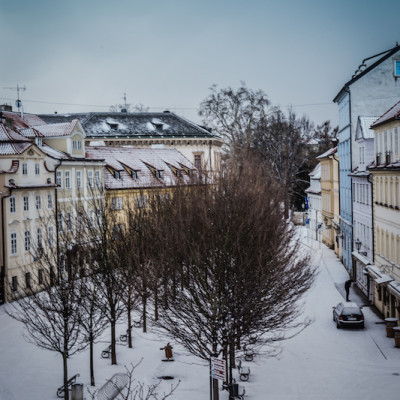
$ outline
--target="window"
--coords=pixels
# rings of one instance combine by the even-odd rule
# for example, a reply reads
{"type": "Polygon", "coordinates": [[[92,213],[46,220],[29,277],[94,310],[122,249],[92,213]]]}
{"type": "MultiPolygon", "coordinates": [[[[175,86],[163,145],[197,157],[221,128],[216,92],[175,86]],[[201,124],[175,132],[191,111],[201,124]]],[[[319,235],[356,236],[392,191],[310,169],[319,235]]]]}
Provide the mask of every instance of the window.
{"type": "Polygon", "coordinates": [[[14,292],[18,291],[18,278],[17,276],[13,276],[12,279],[11,290],[14,292]]]}
{"type": "Polygon", "coordinates": [[[48,229],[48,238],[49,246],[51,246],[52,247],[54,243],[54,229],[51,225],[48,229]]]}
{"type": "Polygon", "coordinates": [[[65,188],[67,189],[71,189],[71,188],[70,171],[65,171],[65,188]]]}
{"type": "Polygon", "coordinates": [[[36,136],[35,141],[38,146],[42,146],[43,145],[42,138],[37,137],[36,136]]]}
{"type": "Polygon", "coordinates": [[[31,276],[30,272],[26,272],[28,273],[25,273],[25,280],[26,288],[29,288],[27,289],[31,288],[31,276]]]}
{"type": "Polygon", "coordinates": [[[23,199],[23,206],[24,211],[29,211],[29,198],[28,196],[24,196],[23,199]]]}
{"type": "Polygon", "coordinates": [[[38,272],[38,282],[39,284],[43,284],[44,282],[43,269],[39,269],[38,272]]]}
{"type": "Polygon", "coordinates": [[[121,180],[120,175],[120,171],[115,171],[114,177],[119,180],[120,178],[121,180]]]}
{"type": "Polygon", "coordinates": [[[30,231],[25,231],[24,236],[24,245],[25,251],[30,251],[30,242],[31,238],[30,231]]]}
{"type": "Polygon", "coordinates": [[[199,155],[194,155],[194,164],[197,169],[201,169],[201,155],[197,154],[199,155]]]}
{"type": "Polygon", "coordinates": [[[40,167],[39,163],[35,163],[35,175],[40,175],[40,167]]]}
{"type": "Polygon", "coordinates": [[[136,201],[138,209],[139,208],[145,207],[146,206],[147,200],[146,196],[137,196],[136,201]]]}
{"type": "Polygon", "coordinates": [[[37,246],[39,250],[42,249],[43,249],[43,235],[42,230],[43,229],[39,228],[37,230],[37,246]]]}
{"type": "Polygon", "coordinates": [[[62,171],[57,171],[56,176],[56,182],[57,186],[61,188],[63,187],[62,176],[62,171]]]}
{"type": "Polygon", "coordinates": [[[119,210],[123,209],[123,200],[120,196],[119,198],[113,197],[111,200],[111,209],[114,210],[119,210]]]}
{"type": "Polygon", "coordinates": [[[394,63],[394,74],[397,78],[398,77],[400,76],[400,60],[395,60],[394,63]]]}
{"type": "Polygon", "coordinates": [[[17,234],[15,233],[11,233],[11,254],[13,255],[17,254],[17,234]]]}
{"type": "Polygon", "coordinates": [[[53,206],[52,194],[50,193],[48,193],[47,198],[47,203],[48,203],[47,205],[50,210],[53,206]]]}
{"type": "Polygon", "coordinates": [[[15,197],[10,197],[9,201],[10,207],[10,211],[11,213],[15,213],[16,211],[16,201],[15,197]]]}
{"type": "Polygon", "coordinates": [[[101,187],[101,182],[100,171],[95,171],[96,186],[99,190],[101,187]]]}
{"type": "Polygon", "coordinates": [[[72,226],[71,213],[66,213],[65,220],[66,225],[67,229],[67,230],[71,231],[72,230],[72,226]]]}
{"type": "Polygon", "coordinates": [[[62,213],[58,213],[57,218],[57,222],[58,230],[59,232],[63,232],[63,218],[62,213]]]}
{"type": "Polygon", "coordinates": [[[36,195],[36,209],[39,210],[41,209],[41,197],[40,195],[36,195]]]}
{"type": "Polygon", "coordinates": [[[82,184],[81,179],[81,171],[76,171],[76,183],[77,189],[81,189],[82,184]]]}
{"type": "Polygon", "coordinates": [[[394,133],[394,140],[395,152],[398,156],[399,152],[399,143],[398,132],[398,128],[395,128],[394,133]]]}
{"type": "Polygon", "coordinates": [[[23,163],[22,166],[22,173],[23,175],[27,175],[27,163],[23,163]]]}
{"type": "Polygon", "coordinates": [[[73,143],[73,150],[81,150],[82,148],[82,142],[79,140],[73,140],[72,145],[73,143]]]}
{"type": "Polygon", "coordinates": [[[93,171],[88,171],[88,184],[89,188],[93,188],[93,171]]]}

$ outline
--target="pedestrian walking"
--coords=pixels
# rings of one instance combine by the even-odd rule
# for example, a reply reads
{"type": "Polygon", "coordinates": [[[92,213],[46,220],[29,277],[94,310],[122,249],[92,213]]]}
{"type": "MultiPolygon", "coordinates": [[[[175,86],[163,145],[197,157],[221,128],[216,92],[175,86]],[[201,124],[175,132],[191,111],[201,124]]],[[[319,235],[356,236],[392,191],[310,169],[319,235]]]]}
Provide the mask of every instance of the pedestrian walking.
{"type": "Polygon", "coordinates": [[[351,279],[350,279],[346,281],[345,284],[346,297],[346,301],[349,301],[349,294],[352,281],[351,279]]]}

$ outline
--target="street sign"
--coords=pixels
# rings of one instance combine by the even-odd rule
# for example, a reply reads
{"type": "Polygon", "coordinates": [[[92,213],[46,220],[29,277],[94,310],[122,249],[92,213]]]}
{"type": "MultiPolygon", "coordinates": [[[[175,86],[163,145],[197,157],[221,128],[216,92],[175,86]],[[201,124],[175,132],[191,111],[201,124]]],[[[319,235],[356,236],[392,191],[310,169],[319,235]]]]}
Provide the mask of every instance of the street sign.
{"type": "Polygon", "coordinates": [[[220,380],[226,381],[226,364],[225,360],[216,358],[217,357],[211,357],[211,374],[212,378],[220,380]]]}

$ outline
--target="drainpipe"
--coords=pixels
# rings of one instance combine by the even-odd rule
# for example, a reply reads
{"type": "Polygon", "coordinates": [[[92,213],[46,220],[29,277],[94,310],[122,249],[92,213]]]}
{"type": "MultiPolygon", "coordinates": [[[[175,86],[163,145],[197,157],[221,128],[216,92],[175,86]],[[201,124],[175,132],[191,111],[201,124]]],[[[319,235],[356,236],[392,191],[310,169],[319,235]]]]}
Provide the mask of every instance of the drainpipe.
{"type": "Polygon", "coordinates": [[[54,177],[56,186],[55,191],[55,219],[56,233],[56,237],[57,265],[57,271],[58,275],[57,280],[60,276],[59,265],[60,256],[59,245],[59,239],[58,210],[58,200],[57,179],[57,170],[62,164],[62,160],[59,160],[59,164],[55,166],[54,177]]]}
{"type": "Polygon", "coordinates": [[[371,185],[371,203],[372,207],[371,211],[372,225],[371,229],[372,231],[372,260],[374,263],[375,257],[375,250],[374,241],[375,237],[374,232],[375,234],[374,227],[374,213],[373,194],[373,176],[370,172],[370,174],[367,179],[368,181],[371,185]],[[370,178],[372,178],[372,181],[370,181],[370,178]]]}
{"type": "Polygon", "coordinates": [[[5,229],[4,208],[4,199],[8,198],[11,196],[12,192],[12,188],[9,188],[9,193],[1,198],[1,207],[2,229],[2,249],[3,265],[1,266],[0,277],[0,304],[4,303],[5,301],[5,281],[6,259],[6,250],[5,229]]]}

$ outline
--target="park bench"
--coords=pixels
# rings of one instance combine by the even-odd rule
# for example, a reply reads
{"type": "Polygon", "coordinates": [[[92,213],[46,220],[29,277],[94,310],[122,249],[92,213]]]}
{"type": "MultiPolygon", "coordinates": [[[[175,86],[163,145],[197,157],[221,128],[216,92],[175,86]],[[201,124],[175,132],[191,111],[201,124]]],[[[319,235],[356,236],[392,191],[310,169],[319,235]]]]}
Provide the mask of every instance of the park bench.
{"type": "Polygon", "coordinates": [[[234,395],[234,399],[237,399],[244,400],[245,394],[245,387],[239,385],[238,388],[238,392],[234,395]]]}
{"type": "MultiPolygon", "coordinates": [[[[120,341],[123,342],[127,342],[128,338],[129,328],[127,329],[125,334],[121,334],[119,337],[120,341]]],[[[132,324],[131,329],[133,326],[132,324]]]]}
{"type": "Polygon", "coordinates": [[[101,356],[103,358],[109,358],[111,353],[111,350],[112,346],[110,345],[108,346],[107,347],[107,348],[102,351],[101,356]]]}
{"type": "Polygon", "coordinates": [[[242,361],[240,360],[237,361],[237,365],[239,376],[241,381],[248,381],[250,373],[250,368],[242,366],[242,361]]]}
{"type": "MultiPolygon", "coordinates": [[[[77,378],[78,377],[81,375],[77,374],[76,374],[67,381],[67,390],[71,390],[72,385],[74,384],[77,378]]],[[[64,385],[63,385],[57,389],[57,397],[60,398],[64,398],[65,390],[64,385]]]]}
{"type": "Polygon", "coordinates": [[[133,321],[133,326],[137,328],[138,328],[143,326],[143,316],[141,316],[139,320],[135,321],[133,321]]]}
{"type": "Polygon", "coordinates": [[[255,355],[253,350],[251,349],[246,348],[246,345],[244,348],[244,357],[246,361],[252,361],[254,357],[254,355],[255,355]]]}

